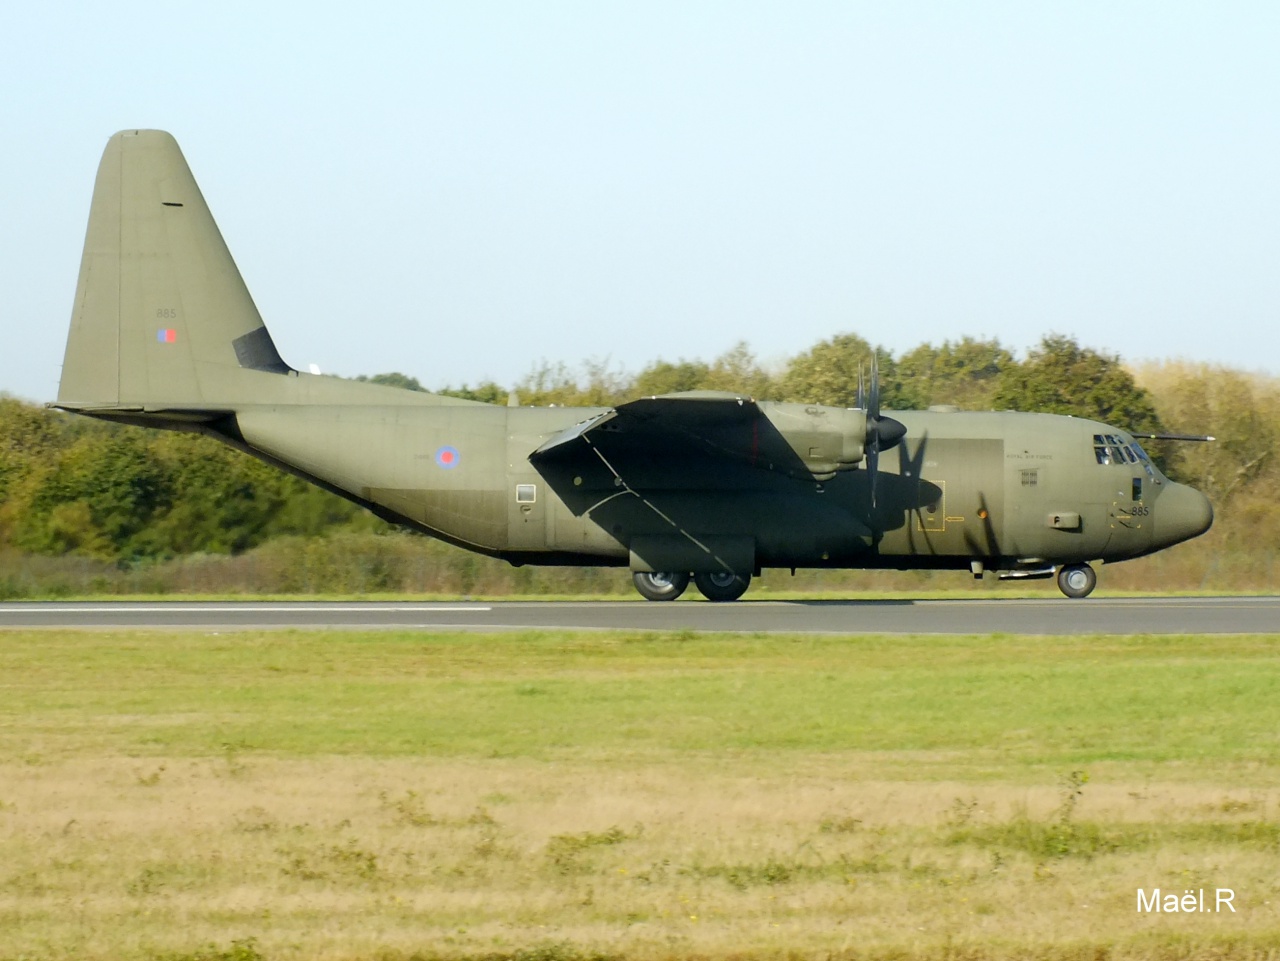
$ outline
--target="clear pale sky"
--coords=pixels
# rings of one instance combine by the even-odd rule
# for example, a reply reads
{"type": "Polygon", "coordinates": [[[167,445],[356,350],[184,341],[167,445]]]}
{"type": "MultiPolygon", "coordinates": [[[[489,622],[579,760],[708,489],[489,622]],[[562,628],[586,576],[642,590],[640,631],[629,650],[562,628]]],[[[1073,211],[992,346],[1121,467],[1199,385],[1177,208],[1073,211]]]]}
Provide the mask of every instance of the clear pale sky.
{"type": "Polygon", "coordinates": [[[162,127],[177,136],[285,360],[345,375],[399,370],[435,387],[492,379],[509,386],[539,363],[603,358],[634,371],[655,358],[712,358],[744,338],[764,361],[777,361],[849,330],[896,351],[966,335],[996,337],[1019,353],[1054,331],[1132,361],[1179,357],[1280,374],[1280,4],[1258,3],[888,3],[297,3],[51,3],[11,4],[0,23],[0,289],[0,390],[41,402],[55,396],[96,164],[108,137],[122,127],[162,127]]]}

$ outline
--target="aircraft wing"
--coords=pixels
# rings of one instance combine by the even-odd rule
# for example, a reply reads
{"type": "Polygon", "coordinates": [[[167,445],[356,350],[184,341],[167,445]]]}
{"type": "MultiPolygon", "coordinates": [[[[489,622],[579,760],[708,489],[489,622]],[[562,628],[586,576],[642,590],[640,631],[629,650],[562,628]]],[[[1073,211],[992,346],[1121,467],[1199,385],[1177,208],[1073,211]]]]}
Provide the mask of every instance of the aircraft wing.
{"type": "Polygon", "coordinates": [[[550,438],[530,455],[530,461],[541,471],[604,464],[613,475],[646,484],[679,486],[694,473],[711,471],[726,481],[725,472],[747,467],[808,479],[824,479],[856,465],[862,458],[862,436],[865,421],[862,412],[784,404],[760,404],[753,399],[731,393],[697,391],[639,399],[599,413],[550,438]]]}
{"type": "Polygon", "coordinates": [[[755,400],[727,393],[713,392],[690,392],[644,398],[629,402],[591,417],[548,440],[529,457],[535,465],[585,456],[595,457],[590,448],[628,460],[669,454],[672,448],[694,447],[710,452],[739,457],[750,454],[753,429],[765,416],[755,400]]]}
{"type": "Polygon", "coordinates": [[[598,414],[556,435],[539,447],[529,458],[535,465],[574,459],[589,453],[589,447],[606,448],[615,454],[644,456],[667,453],[672,445],[684,446],[688,444],[728,455],[750,453],[752,428],[765,415],[754,400],[727,393],[713,392],[689,392],[639,399],[598,414]]]}

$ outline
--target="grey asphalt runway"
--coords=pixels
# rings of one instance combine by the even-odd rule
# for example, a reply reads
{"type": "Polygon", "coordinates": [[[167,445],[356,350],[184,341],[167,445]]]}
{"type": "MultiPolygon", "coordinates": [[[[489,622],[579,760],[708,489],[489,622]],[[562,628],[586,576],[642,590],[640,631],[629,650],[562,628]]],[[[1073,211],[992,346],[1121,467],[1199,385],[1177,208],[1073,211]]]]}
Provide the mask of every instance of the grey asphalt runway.
{"type": "Polygon", "coordinates": [[[509,629],[611,629],[821,633],[1011,633],[1057,635],[1092,633],[1121,634],[1212,634],[1280,632],[1280,597],[1020,599],[744,601],[720,605],[693,600],[659,604],[640,601],[444,603],[382,602],[110,602],[52,603],[30,602],[0,604],[0,628],[177,628],[194,630],[360,628],[402,628],[494,631],[509,629]]]}

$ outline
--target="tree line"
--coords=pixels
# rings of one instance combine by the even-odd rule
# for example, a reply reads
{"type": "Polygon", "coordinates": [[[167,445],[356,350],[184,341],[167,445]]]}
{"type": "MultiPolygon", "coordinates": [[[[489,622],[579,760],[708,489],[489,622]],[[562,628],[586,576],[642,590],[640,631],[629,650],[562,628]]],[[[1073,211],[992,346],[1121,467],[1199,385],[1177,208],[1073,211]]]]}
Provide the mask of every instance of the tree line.
{"type": "MultiPolygon", "coordinates": [[[[489,381],[474,387],[444,388],[437,392],[492,403],[506,403],[512,392],[521,405],[610,406],[633,398],[694,390],[726,390],[762,400],[825,404],[840,407],[856,407],[859,379],[867,377],[873,353],[879,362],[882,407],[905,410],[944,405],[973,410],[1031,410],[1093,416],[1141,431],[1157,425],[1158,418],[1150,397],[1118,357],[1083,347],[1070,337],[1050,334],[1021,361],[997,341],[967,337],[937,345],[925,343],[898,357],[883,347],[875,347],[855,332],[834,336],[789,359],[778,371],[768,370],[742,341],[711,361],[695,360],[657,361],[633,374],[612,367],[607,360],[587,360],[577,371],[564,364],[540,364],[509,390],[489,381]]],[[[398,372],[357,378],[413,390],[428,390],[415,378],[398,372]]]]}
{"type": "MultiPolygon", "coordinates": [[[[493,383],[441,389],[441,393],[504,405],[513,392],[520,405],[610,406],[633,398],[687,390],[730,390],[760,399],[856,406],[859,372],[866,373],[873,350],[879,358],[882,405],[889,409],[917,409],[944,404],[969,409],[1042,411],[1088,417],[1136,431],[1210,433],[1220,438],[1214,445],[1151,445],[1169,475],[1203,489],[1213,499],[1220,519],[1236,517],[1240,548],[1280,545],[1280,515],[1270,495],[1280,477],[1274,452],[1280,439],[1280,387],[1275,379],[1191,363],[1149,364],[1132,370],[1117,357],[1085,347],[1066,335],[1047,336],[1021,360],[996,341],[969,338],[919,346],[898,356],[851,332],[824,340],[771,371],[741,342],[713,360],[658,361],[632,374],[601,361],[587,361],[579,370],[543,362],[510,389],[493,383]]],[[[238,555],[279,538],[308,539],[343,532],[385,533],[392,528],[346,501],[200,435],[122,427],[52,411],[0,396],[0,550],[27,556],[74,556],[134,567],[195,554],[238,555]]],[[[408,389],[425,389],[412,375],[393,373],[360,378],[408,389]]]]}

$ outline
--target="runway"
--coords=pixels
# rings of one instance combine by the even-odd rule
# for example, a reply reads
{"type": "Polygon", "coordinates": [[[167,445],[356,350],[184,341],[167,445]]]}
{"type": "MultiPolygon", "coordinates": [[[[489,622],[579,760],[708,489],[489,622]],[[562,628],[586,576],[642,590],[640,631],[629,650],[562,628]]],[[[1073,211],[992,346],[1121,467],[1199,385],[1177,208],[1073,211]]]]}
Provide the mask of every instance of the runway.
{"type": "Polygon", "coordinates": [[[1219,634],[1280,632],[1280,597],[1021,599],[743,601],[721,605],[694,600],[660,603],[638,601],[446,603],[380,602],[90,602],[68,603],[25,602],[0,604],[0,628],[169,628],[207,631],[245,629],[400,629],[497,631],[510,629],[696,631],[831,634],[885,633],[964,634],[1016,633],[1045,635],[1102,634],[1219,634]]]}

